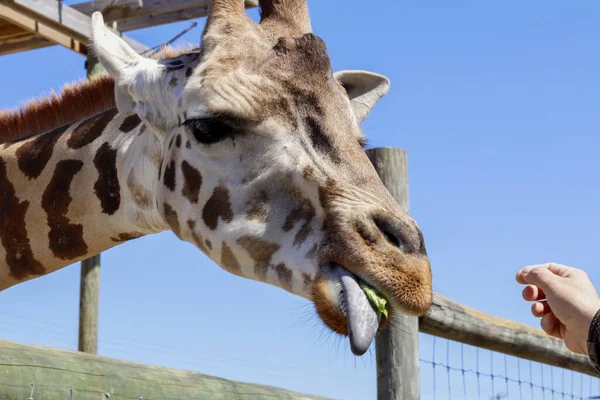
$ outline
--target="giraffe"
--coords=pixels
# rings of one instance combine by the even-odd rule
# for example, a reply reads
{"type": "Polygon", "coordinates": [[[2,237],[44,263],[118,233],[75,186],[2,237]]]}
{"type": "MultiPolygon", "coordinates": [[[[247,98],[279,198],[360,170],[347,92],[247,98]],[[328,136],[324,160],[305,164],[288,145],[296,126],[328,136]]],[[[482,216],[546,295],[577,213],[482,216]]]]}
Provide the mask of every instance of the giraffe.
{"type": "Polygon", "coordinates": [[[161,57],[146,58],[137,53],[106,27],[101,13],[92,14],[92,48],[107,73],[65,88],[59,95],[30,103],[18,111],[0,113],[0,290],[47,274],[135,238],[166,231],[196,246],[221,268],[240,277],[264,282],[311,301],[318,316],[330,330],[348,337],[352,351],[359,356],[365,353],[379,330],[398,313],[423,316],[432,302],[431,273],[423,236],[416,222],[401,210],[379,178],[364,151],[365,138],[360,126],[376,103],[387,93],[391,82],[383,75],[359,70],[333,72],[325,43],[312,32],[306,0],[260,0],[260,23],[256,23],[246,14],[243,0],[212,0],[199,48],[166,51],[161,57]],[[361,287],[365,282],[387,300],[388,318],[378,315],[361,287]]]}

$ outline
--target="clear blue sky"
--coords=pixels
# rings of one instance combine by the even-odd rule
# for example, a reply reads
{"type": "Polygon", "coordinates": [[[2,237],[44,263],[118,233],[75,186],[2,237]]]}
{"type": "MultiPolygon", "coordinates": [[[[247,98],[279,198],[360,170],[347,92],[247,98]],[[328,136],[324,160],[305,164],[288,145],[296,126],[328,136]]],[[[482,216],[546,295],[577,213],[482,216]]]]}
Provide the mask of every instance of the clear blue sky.
{"type": "MultiPolygon", "coordinates": [[[[600,3],[592,1],[564,2],[553,1],[453,2],[400,2],[318,1],[309,1],[315,31],[326,40],[335,69],[367,69],[388,75],[393,87],[363,125],[372,147],[391,146],[408,150],[411,212],[423,229],[432,263],[435,290],[463,304],[538,327],[514,280],[515,271],[528,264],[554,261],[586,269],[596,284],[600,286],[600,258],[597,253],[600,236],[600,133],[600,3]]],[[[375,351],[359,359],[353,357],[346,342],[324,332],[308,303],[279,289],[236,277],[219,269],[192,246],[178,241],[171,232],[136,240],[103,254],[100,319],[100,355],[204,372],[211,375],[271,385],[343,399],[375,399],[375,351]]],[[[79,268],[78,264],[0,293],[0,338],[71,349],[77,349],[79,268]]],[[[83,58],[67,50],[55,47],[0,58],[0,108],[16,106],[27,99],[84,75],[83,58]]],[[[150,46],[162,43],[190,24],[183,22],[130,34],[150,46]]],[[[431,357],[431,338],[422,337],[423,357],[431,357]]],[[[203,22],[183,38],[197,43],[203,22]]],[[[431,393],[428,373],[424,366],[424,392],[431,393]]]]}

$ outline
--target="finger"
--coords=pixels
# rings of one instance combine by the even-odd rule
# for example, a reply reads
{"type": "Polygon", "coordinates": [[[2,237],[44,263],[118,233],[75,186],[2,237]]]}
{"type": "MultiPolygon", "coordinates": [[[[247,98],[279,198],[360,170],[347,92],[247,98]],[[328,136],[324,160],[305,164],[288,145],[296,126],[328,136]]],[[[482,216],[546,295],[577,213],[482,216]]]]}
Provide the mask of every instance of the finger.
{"type": "Polygon", "coordinates": [[[564,277],[572,273],[575,269],[571,267],[565,265],[554,263],[548,263],[547,266],[548,270],[559,276],[564,277]]]}
{"type": "Polygon", "coordinates": [[[543,300],[546,298],[545,294],[542,289],[534,285],[528,285],[523,289],[522,294],[524,300],[528,301],[543,300]]]}
{"type": "Polygon", "coordinates": [[[557,338],[562,339],[560,332],[560,325],[559,321],[553,313],[548,313],[542,317],[540,324],[545,333],[549,335],[557,338]]]}
{"type": "Polygon", "coordinates": [[[526,267],[522,270],[520,275],[525,283],[530,284],[537,286],[546,292],[550,285],[557,281],[557,276],[552,272],[548,268],[549,264],[545,264],[543,265],[537,265],[526,267]]]}
{"type": "Polygon", "coordinates": [[[532,304],[531,309],[532,314],[536,317],[542,317],[552,311],[550,307],[547,302],[543,301],[544,302],[536,302],[532,304]]]}

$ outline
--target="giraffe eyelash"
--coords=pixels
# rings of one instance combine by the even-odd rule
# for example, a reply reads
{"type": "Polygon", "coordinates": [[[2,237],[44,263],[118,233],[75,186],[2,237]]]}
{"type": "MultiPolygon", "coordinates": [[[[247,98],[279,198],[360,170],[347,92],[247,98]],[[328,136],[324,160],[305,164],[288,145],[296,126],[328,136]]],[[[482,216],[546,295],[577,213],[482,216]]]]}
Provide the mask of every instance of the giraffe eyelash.
{"type": "Polygon", "coordinates": [[[193,135],[197,142],[203,145],[211,145],[221,141],[229,137],[233,137],[236,133],[234,129],[226,123],[219,119],[213,118],[200,118],[196,119],[189,119],[180,124],[185,127],[187,131],[193,135]]]}

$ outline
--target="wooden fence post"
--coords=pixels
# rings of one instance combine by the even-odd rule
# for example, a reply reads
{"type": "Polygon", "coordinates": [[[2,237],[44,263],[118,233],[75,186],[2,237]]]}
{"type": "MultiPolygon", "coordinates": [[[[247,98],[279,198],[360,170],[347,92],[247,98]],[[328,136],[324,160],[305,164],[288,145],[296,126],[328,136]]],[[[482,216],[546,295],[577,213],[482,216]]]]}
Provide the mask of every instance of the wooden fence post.
{"type": "MultiPolygon", "coordinates": [[[[82,261],[81,266],[80,289],[79,325],[78,346],[78,350],[82,352],[96,354],[98,345],[98,311],[99,297],[100,275],[100,255],[96,255],[82,261]]],[[[87,76],[90,77],[102,71],[103,67],[94,56],[89,55],[86,64],[87,76]]]]}
{"type": "MultiPolygon", "coordinates": [[[[389,325],[376,336],[377,382],[378,400],[420,400],[420,388],[418,336],[419,332],[418,317],[403,316],[397,316],[397,323],[393,326],[389,325]]],[[[408,180],[407,161],[406,152],[400,149],[392,148],[377,148],[366,151],[368,156],[386,187],[405,212],[409,213],[408,180]]]]}

